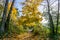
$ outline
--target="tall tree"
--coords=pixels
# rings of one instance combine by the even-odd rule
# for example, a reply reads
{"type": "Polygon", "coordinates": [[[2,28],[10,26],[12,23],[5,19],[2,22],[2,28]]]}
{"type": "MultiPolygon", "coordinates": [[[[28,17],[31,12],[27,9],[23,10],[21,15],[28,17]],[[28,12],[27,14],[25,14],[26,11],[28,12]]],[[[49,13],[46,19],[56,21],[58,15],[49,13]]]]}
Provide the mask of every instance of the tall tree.
{"type": "Polygon", "coordinates": [[[50,24],[51,34],[51,38],[54,38],[55,31],[54,30],[54,26],[52,17],[50,13],[50,9],[49,0],[47,0],[48,11],[49,19],[50,24]]]}
{"type": "Polygon", "coordinates": [[[60,6],[59,2],[60,0],[58,0],[58,8],[57,19],[56,30],[56,35],[58,33],[58,29],[59,21],[59,4],[60,6]]]}
{"type": "Polygon", "coordinates": [[[9,26],[9,23],[12,11],[14,3],[15,3],[15,0],[13,0],[9,11],[7,19],[5,25],[5,31],[7,31],[9,26]]]}
{"type": "Polygon", "coordinates": [[[7,12],[8,4],[9,0],[6,0],[4,9],[3,14],[3,15],[1,23],[1,31],[3,32],[4,31],[5,21],[6,23],[7,12]]]}
{"type": "Polygon", "coordinates": [[[18,24],[20,24],[25,25],[30,27],[35,25],[41,22],[42,20],[42,14],[39,12],[37,7],[38,7],[43,0],[26,0],[24,3],[25,7],[24,5],[22,9],[22,14],[24,14],[20,17],[19,18],[18,22],[19,20],[18,24]]]}

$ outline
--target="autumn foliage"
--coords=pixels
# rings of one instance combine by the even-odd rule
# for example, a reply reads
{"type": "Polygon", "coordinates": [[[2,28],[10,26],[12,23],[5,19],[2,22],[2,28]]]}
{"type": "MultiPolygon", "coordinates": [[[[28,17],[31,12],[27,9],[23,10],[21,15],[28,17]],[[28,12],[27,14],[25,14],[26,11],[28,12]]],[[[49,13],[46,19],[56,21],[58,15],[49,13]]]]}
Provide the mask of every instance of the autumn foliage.
{"type": "Polygon", "coordinates": [[[40,23],[42,20],[42,14],[39,12],[37,7],[39,6],[42,1],[43,0],[26,0],[26,2],[24,2],[24,6],[25,5],[22,9],[22,13],[23,15],[22,16],[18,18],[18,24],[20,25],[24,25],[32,27],[30,26],[36,26],[36,23],[40,23]]]}

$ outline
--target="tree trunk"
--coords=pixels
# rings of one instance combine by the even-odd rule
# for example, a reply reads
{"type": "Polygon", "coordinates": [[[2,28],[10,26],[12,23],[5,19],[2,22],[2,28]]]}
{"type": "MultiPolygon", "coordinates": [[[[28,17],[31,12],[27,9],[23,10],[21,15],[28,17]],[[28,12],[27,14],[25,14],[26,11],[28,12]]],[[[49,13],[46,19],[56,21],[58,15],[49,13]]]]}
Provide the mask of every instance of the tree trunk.
{"type": "Polygon", "coordinates": [[[47,5],[48,3],[47,7],[48,5],[48,13],[49,17],[50,27],[51,30],[49,31],[51,31],[50,35],[50,39],[51,37],[53,40],[55,32],[54,29],[54,25],[52,17],[50,13],[50,11],[49,0],[47,0],[47,5]]]}
{"type": "Polygon", "coordinates": [[[5,24],[5,31],[7,31],[9,26],[9,23],[11,15],[9,15],[13,12],[12,11],[15,0],[13,0],[12,4],[11,5],[9,13],[5,24]]]}
{"type": "Polygon", "coordinates": [[[58,1],[58,10],[57,19],[56,30],[56,35],[58,33],[58,29],[59,21],[59,0],[58,1]]]}
{"type": "Polygon", "coordinates": [[[9,0],[6,0],[4,9],[3,14],[3,15],[1,23],[1,31],[4,32],[4,28],[6,20],[7,15],[7,11],[8,5],[9,0]]]}

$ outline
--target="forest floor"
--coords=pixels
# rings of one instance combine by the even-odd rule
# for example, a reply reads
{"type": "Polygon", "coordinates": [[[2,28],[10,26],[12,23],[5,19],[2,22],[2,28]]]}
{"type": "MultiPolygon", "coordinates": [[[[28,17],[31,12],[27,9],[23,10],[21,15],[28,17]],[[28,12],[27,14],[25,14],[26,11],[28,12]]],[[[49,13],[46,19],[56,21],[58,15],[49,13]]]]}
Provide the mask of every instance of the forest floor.
{"type": "Polygon", "coordinates": [[[22,34],[18,35],[14,35],[13,37],[7,37],[0,39],[1,40],[49,40],[49,38],[42,38],[44,37],[40,38],[39,39],[39,35],[33,35],[33,34],[29,32],[27,33],[22,34]]]}
{"type": "Polygon", "coordinates": [[[38,40],[38,36],[33,36],[33,34],[29,32],[30,33],[19,34],[21,35],[16,35],[12,37],[4,38],[0,39],[1,40],[38,40]]]}

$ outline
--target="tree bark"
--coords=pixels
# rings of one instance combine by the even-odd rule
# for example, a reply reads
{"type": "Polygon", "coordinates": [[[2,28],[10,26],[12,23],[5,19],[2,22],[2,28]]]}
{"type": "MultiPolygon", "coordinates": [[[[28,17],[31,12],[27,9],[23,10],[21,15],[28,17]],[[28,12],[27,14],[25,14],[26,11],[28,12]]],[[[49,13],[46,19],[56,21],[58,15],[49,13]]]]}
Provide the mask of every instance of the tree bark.
{"type": "Polygon", "coordinates": [[[57,19],[56,30],[56,35],[58,33],[58,29],[59,21],[59,0],[58,1],[58,10],[57,19]]]}
{"type": "Polygon", "coordinates": [[[15,0],[13,0],[13,1],[10,8],[9,12],[5,25],[5,31],[7,31],[9,26],[9,23],[11,15],[10,15],[12,12],[13,7],[15,0]]]}
{"type": "Polygon", "coordinates": [[[50,13],[50,11],[49,0],[47,0],[48,12],[49,17],[50,27],[51,30],[49,31],[51,31],[50,36],[53,40],[55,32],[54,29],[54,25],[52,17],[50,13]]]}
{"type": "Polygon", "coordinates": [[[6,20],[7,15],[7,11],[8,5],[9,0],[6,0],[4,9],[3,14],[3,15],[1,23],[1,31],[4,32],[4,28],[6,20]]]}

